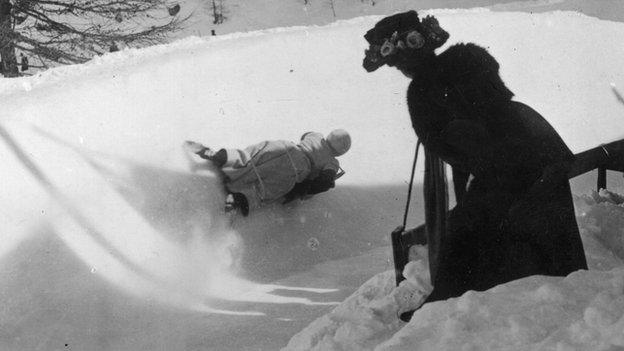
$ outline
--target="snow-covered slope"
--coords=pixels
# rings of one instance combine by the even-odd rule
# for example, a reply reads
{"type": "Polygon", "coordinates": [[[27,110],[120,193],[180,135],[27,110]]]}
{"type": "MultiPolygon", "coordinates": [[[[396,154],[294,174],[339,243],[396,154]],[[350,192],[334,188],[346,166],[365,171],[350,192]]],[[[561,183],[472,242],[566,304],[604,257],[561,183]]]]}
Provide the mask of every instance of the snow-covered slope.
{"type": "MultiPolygon", "coordinates": [[[[419,11],[431,9],[486,8],[496,11],[516,11],[528,13],[539,13],[549,11],[574,11],[605,20],[624,21],[624,8],[619,0],[420,0],[416,2],[412,0],[310,0],[294,0],[287,1],[279,0],[223,0],[223,12],[226,19],[222,24],[214,24],[212,1],[198,0],[179,0],[182,7],[180,15],[193,14],[183,30],[175,35],[177,37],[210,35],[213,29],[217,35],[279,27],[294,26],[326,25],[335,21],[373,15],[386,15],[414,9],[419,11]]],[[[214,1],[218,5],[220,1],[214,1]]]]}
{"type": "MultiPolygon", "coordinates": [[[[515,0],[421,0],[416,3],[411,0],[331,0],[294,0],[290,1],[274,0],[255,1],[251,0],[227,0],[222,2],[225,21],[219,24],[214,24],[214,10],[212,1],[195,0],[181,0],[181,15],[193,13],[185,29],[181,34],[210,35],[212,29],[219,35],[236,32],[244,32],[278,27],[324,25],[340,20],[372,15],[385,15],[412,9],[469,8],[490,6],[497,4],[502,7],[507,3],[515,4],[515,0]]],[[[214,1],[220,10],[219,1],[214,1]]],[[[515,8],[520,7],[517,3],[515,8]]]]}
{"type": "MultiPolygon", "coordinates": [[[[0,251],[0,294],[4,303],[0,313],[0,349],[179,350],[276,349],[285,345],[290,337],[352,293],[371,276],[390,268],[387,233],[399,224],[415,141],[404,102],[405,78],[388,68],[369,75],[362,69],[363,33],[379,19],[368,17],[320,27],[303,27],[206,38],[190,38],[168,45],[108,54],[84,65],[56,68],[32,77],[0,81],[3,112],[0,118],[0,156],[2,160],[0,202],[2,247],[0,251]],[[307,130],[327,131],[342,127],[353,133],[353,149],[340,159],[346,173],[335,190],[294,206],[268,208],[231,223],[220,213],[224,195],[214,169],[192,170],[180,147],[183,140],[193,139],[215,147],[239,147],[265,139],[296,139],[307,130]]],[[[487,47],[501,64],[503,77],[513,92],[547,117],[576,151],[619,137],[622,110],[608,89],[610,81],[624,87],[623,25],[600,21],[573,13],[535,15],[451,10],[434,12],[454,41],[472,41],[487,47]]],[[[421,201],[416,197],[411,224],[421,221],[421,201]]]]}

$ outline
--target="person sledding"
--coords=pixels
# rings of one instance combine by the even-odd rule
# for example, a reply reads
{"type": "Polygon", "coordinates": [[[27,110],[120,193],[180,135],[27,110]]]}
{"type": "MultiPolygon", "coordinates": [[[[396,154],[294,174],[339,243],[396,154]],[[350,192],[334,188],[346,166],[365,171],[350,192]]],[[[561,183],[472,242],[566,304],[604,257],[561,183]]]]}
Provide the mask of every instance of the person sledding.
{"type": "Polygon", "coordinates": [[[298,144],[291,141],[281,140],[264,141],[241,149],[230,149],[222,148],[216,151],[197,142],[185,141],[187,149],[202,158],[212,162],[223,171],[225,187],[228,192],[225,205],[226,211],[237,209],[246,217],[251,209],[258,208],[264,205],[280,201],[284,204],[297,199],[304,199],[312,195],[324,192],[335,187],[335,181],[344,174],[336,157],[343,155],[351,148],[351,136],[343,129],[332,130],[325,138],[320,132],[310,132],[303,134],[298,144]]]}

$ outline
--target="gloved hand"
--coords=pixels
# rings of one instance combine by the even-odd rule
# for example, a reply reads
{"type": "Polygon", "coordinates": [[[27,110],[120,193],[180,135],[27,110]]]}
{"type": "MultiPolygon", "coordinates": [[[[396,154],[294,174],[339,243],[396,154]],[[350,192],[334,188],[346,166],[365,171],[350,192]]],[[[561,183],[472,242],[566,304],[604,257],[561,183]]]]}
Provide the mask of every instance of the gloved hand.
{"type": "Polygon", "coordinates": [[[395,228],[392,232],[392,235],[403,234],[404,230],[405,232],[405,227],[403,225],[399,225],[399,226],[395,228]]]}
{"type": "Polygon", "coordinates": [[[292,190],[290,191],[285,195],[284,195],[282,204],[286,204],[291,202],[296,199],[302,199],[307,195],[308,195],[310,187],[310,181],[307,181],[307,180],[300,183],[296,183],[292,190]]]}
{"type": "Polygon", "coordinates": [[[283,198],[282,204],[287,204],[291,202],[297,198],[296,194],[292,193],[294,192],[288,192],[283,198]]]}
{"type": "Polygon", "coordinates": [[[190,152],[200,155],[198,154],[203,154],[203,152],[207,149],[203,144],[192,141],[185,141],[184,145],[190,152]]]}

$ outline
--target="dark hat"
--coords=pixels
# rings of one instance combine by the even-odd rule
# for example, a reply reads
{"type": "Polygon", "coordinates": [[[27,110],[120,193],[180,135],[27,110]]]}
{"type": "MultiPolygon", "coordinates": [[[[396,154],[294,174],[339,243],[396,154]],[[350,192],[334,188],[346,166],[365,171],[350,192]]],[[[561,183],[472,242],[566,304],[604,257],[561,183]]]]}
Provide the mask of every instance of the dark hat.
{"type": "Polygon", "coordinates": [[[396,61],[398,54],[389,54],[380,55],[381,46],[387,41],[414,31],[418,33],[424,41],[424,44],[418,46],[418,50],[426,50],[431,52],[444,44],[449,39],[449,34],[440,27],[438,21],[432,16],[427,16],[421,21],[416,11],[412,10],[406,12],[400,13],[386,17],[379,21],[372,29],[368,30],[364,37],[371,46],[366,52],[367,57],[365,59],[363,65],[366,70],[370,72],[375,70],[385,64],[391,64],[396,61]]]}
{"type": "Polygon", "coordinates": [[[422,26],[418,15],[416,11],[412,10],[411,11],[400,13],[386,17],[381,20],[363,36],[371,44],[379,44],[383,43],[385,39],[390,38],[394,32],[406,32],[410,30],[416,30],[421,32],[422,26]]]}

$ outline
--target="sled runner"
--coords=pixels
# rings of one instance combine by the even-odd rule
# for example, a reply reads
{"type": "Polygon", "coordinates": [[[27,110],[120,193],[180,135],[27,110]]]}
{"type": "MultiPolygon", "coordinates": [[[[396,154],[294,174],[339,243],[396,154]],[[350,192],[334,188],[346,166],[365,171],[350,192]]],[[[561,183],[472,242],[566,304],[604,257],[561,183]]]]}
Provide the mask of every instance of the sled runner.
{"type": "Polygon", "coordinates": [[[418,157],[420,142],[416,149],[409,188],[407,201],[403,224],[395,229],[391,234],[395,272],[395,278],[397,287],[404,278],[402,273],[405,266],[409,261],[409,248],[414,245],[429,245],[429,259],[431,280],[434,280],[437,269],[437,254],[440,243],[439,239],[445,228],[446,214],[448,210],[448,192],[445,173],[444,164],[439,158],[432,155],[425,150],[424,200],[425,204],[425,223],[410,231],[404,231],[409,208],[414,172],[418,157]]]}

